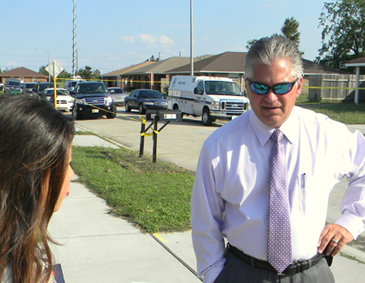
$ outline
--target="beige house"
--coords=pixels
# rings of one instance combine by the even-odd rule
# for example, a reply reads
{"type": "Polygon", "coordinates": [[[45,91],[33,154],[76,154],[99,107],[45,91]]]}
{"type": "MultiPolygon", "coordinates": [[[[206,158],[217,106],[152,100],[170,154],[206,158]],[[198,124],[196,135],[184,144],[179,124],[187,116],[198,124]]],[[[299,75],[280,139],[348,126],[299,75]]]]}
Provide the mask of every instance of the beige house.
{"type": "MultiPolygon", "coordinates": [[[[147,61],[149,64],[144,65],[140,64],[131,66],[136,68],[130,69],[126,68],[120,70],[120,77],[115,81],[127,81],[129,88],[137,88],[156,89],[165,92],[173,75],[190,75],[191,70],[190,63],[190,57],[172,57],[162,61],[147,61]]],[[[328,84],[329,81],[339,82],[343,80],[352,81],[353,74],[343,70],[333,68],[322,64],[318,64],[303,58],[304,75],[302,95],[308,95],[310,100],[316,100],[321,98],[330,99],[351,99],[351,94],[347,91],[341,91],[337,88],[329,89],[334,83],[328,84]]],[[[194,75],[199,76],[206,76],[227,77],[233,79],[240,87],[243,92],[245,88],[244,75],[245,74],[244,65],[247,52],[225,52],[217,55],[208,55],[194,58],[194,75]]],[[[103,79],[112,73],[102,75],[103,79]]]]}
{"type": "Polygon", "coordinates": [[[165,87],[169,85],[170,80],[170,76],[167,72],[172,69],[188,64],[190,61],[190,57],[172,57],[167,59],[159,61],[154,61],[153,60],[154,64],[149,65],[126,72],[124,75],[128,80],[130,82],[129,87],[135,89],[139,88],[150,89],[155,89],[164,92],[165,87]]]}
{"type": "Polygon", "coordinates": [[[146,61],[141,63],[133,65],[130,66],[125,68],[119,69],[115,71],[104,74],[101,75],[101,79],[106,83],[108,87],[119,87],[123,89],[125,88],[128,83],[128,81],[127,76],[123,75],[127,72],[150,65],[156,63],[155,61],[146,61]]]}
{"type": "Polygon", "coordinates": [[[17,79],[21,81],[22,83],[29,82],[46,82],[48,77],[48,76],[45,75],[31,70],[23,67],[19,67],[9,71],[1,73],[0,76],[0,83],[5,83],[7,79],[17,79]]]}

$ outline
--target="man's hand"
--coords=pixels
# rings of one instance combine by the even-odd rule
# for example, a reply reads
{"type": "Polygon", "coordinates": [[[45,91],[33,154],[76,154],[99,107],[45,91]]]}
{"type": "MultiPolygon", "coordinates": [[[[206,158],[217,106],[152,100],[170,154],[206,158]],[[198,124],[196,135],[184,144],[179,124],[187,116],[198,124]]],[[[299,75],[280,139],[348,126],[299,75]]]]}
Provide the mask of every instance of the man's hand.
{"type": "Polygon", "coordinates": [[[339,253],[345,244],[353,240],[353,236],[348,230],[341,226],[336,224],[328,224],[323,230],[320,236],[319,241],[317,246],[318,248],[318,253],[322,254],[325,250],[326,256],[330,255],[333,257],[339,253]]]}

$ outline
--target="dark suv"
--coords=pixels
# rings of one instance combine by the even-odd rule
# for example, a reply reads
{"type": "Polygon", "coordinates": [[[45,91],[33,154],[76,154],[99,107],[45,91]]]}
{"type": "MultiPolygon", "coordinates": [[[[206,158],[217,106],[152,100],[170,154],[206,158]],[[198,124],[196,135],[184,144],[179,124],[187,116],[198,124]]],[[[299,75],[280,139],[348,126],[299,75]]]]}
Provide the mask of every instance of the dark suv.
{"type": "Polygon", "coordinates": [[[95,81],[91,81],[89,82],[80,82],[76,85],[75,89],[75,93],[76,97],[75,102],[72,113],[75,119],[81,119],[85,116],[99,116],[106,115],[107,118],[112,119],[116,117],[116,113],[117,109],[113,99],[110,94],[106,86],[103,82],[95,81]]]}
{"type": "Polygon", "coordinates": [[[20,80],[12,79],[8,79],[5,84],[4,87],[4,93],[9,94],[15,95],[17,94],[21,94],[22,92],[21,88],[21,84],[20,80]]]}
{"type": "Polygon", "coordinates": [[[26,95],[32,96],[33,89],[34,87],[37,83],[35,82],[26,82],[28,83],[23,83],[22,88],[21,86],[22,90],[22,93],[26,95]]]}
{"type": "Polygon", "coordinates": [[[47,88],[52,88],[54,87],[54,83],[48,82],[42,82],[40,83],[36,83],[33,88],[32,95],[34,97],[44,101],[48,101],[44,95],[43,94],[44,90],[47,88]]]}

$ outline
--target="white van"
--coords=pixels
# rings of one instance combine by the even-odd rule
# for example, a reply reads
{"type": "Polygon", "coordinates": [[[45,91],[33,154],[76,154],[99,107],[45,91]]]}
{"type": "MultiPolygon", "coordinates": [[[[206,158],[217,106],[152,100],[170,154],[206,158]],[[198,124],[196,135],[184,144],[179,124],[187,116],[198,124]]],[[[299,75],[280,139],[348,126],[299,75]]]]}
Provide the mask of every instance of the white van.
{"type": "Polygon", "coordinates": [[[239,87],[232,79],[215,77],[195,76],[174,76],[171,81],[168,93],[168,110],[180,110],[183,115],[201,116],[203,124],[207,126],[211,125],[216,119],[232,119],[245,112],[250,109],[249,100],[245,97],[243,95],[239,87]]]}

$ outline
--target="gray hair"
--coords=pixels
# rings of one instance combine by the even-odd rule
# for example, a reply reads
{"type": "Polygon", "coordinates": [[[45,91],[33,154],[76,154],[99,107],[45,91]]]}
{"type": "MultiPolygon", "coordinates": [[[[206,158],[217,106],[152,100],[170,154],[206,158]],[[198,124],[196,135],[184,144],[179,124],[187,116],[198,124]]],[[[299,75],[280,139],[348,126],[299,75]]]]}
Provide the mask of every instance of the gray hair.
{"type": "Polygon", "coordinates": [[[266,65],[270,65],[274,59],[279,59],[285,58],[289,59],[292,64],[291,76],[298,78],[303,77],[303,69],[301,56],[295,44],[290,40],[283,36],[279,35],[273,35],[270,37],[264,37],[259,40],[251,47],[246,56],[244,68],[245,72],[245,78],[253,78],[253,66],[257,63],[261,63],[266,65]]]}

